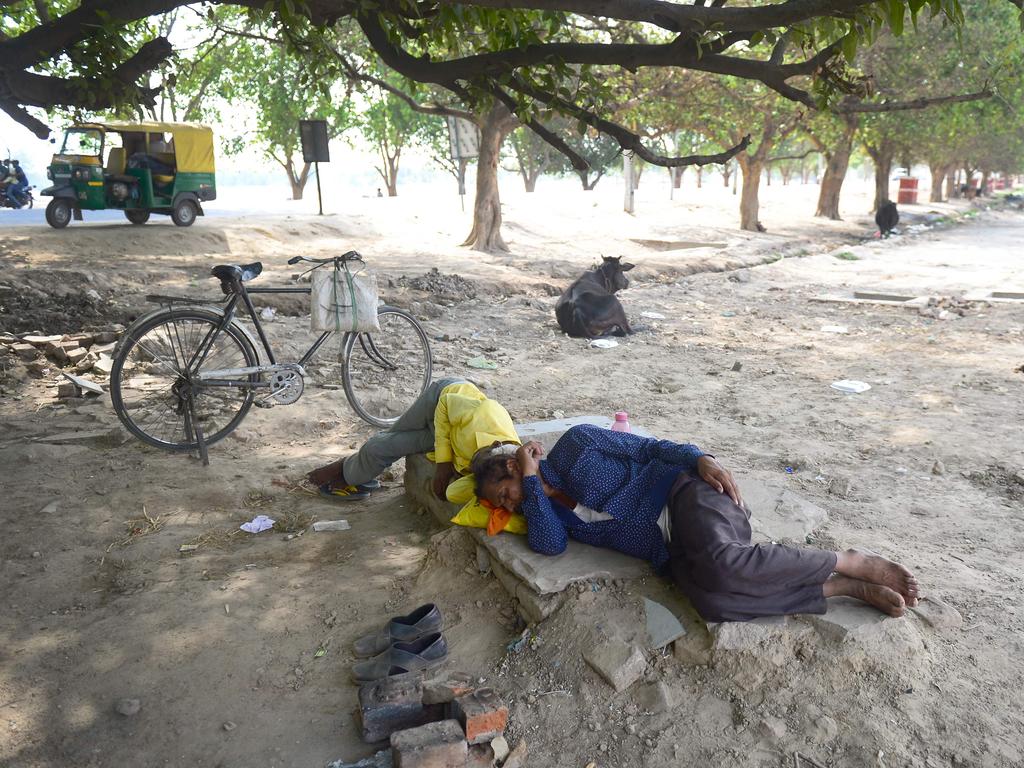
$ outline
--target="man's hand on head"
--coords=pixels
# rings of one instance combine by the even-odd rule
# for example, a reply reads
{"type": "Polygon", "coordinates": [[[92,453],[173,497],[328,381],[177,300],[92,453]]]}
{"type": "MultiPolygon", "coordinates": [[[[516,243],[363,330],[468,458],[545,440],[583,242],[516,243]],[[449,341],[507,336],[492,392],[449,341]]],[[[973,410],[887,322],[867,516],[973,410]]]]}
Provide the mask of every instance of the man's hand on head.
{"type": "Polygon", "coordinates": [[[718,491],[726,494],[740,507],[744,506],[738,487],[730,472],[726,469],[715,459],[705,454],[698,459],[697,468],[700,477],[718,491]]]}
{"type": "Polygon", "coordinates": [[[446,500],[446,490],[455,472],[454,466],[452,462],[444,462],[436,464],[434,481],[433,482],[433,491],[436,496],[442,500],[446,500]]]}
{"type": "Polygon", "coordinates": [[[516,454],[516,459],[522,474],[524,477],[537,475],[539,471],[539,458],[544,455],[544,449],[541,443],[534,441],[529,441],[517,449],[516,454]]]}

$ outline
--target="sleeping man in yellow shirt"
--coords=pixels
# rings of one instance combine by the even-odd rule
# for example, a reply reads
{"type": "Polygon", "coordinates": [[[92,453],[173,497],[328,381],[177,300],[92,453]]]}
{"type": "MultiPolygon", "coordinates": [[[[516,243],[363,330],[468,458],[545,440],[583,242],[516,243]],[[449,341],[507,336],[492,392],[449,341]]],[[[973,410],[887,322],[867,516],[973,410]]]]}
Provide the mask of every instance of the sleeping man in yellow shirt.
{"type": "MultiPolygon", "coordinates": [[[[469,470],[473,455],[482,448],[490,447],[496,442],[518,448],[520,441],[510,415],[498,402],[487,398],[474,384],[459,378],[448,378],[432,382],[401,418],[388,429],[369,439],[356,453],[312,471],[306,477],[319,488],[321,494],[337,500],[357,500],[367,498],[372,490],[381,487],[376,477],[398,459],[415,453],[426,453],[436,464],[433,491],[440,498],[465,505],[453,522],[479,527],[487,527],[490,514],[476,499],[474,482],[469,470]]],[[[516,533],[525,533],[525,524],[518,515],[500,523],[501,529],[516,533]]]]}

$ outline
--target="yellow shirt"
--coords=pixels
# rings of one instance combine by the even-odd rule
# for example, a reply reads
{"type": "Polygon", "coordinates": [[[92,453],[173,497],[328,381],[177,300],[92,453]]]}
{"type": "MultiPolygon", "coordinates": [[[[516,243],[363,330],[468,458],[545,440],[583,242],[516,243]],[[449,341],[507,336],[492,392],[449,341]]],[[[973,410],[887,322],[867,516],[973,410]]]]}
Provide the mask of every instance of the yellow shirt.
{"type": "Polygon", "coordinates": [[[435,412],[435,451],[427,457],[438,463],[452,462],[457,473],[464,474],[468,471],[473,455],[481,448],[491,445],[494,441],[521,443],[510,415],[499,403],[486,397],[476,386],[467,381],[450,385],[442,390],[435,412]]]}

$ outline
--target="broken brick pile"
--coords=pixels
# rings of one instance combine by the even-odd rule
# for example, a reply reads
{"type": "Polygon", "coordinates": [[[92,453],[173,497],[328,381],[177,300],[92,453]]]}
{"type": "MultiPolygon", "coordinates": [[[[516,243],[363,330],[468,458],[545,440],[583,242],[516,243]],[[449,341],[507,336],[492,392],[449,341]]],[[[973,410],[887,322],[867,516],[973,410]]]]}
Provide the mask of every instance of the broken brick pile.
{"type": "Polygon", "coordinates": [[[499,765],[508,768],[522,768],[525,764],[525,742],[510,751],[503,737],[509,716],[508,707],[491,688],[474,688],[468,676],[455,674],[425,682],[422,673],[406,673],[360,686],[358,719],[365,742],[376,743],[389,739],[390,755],[379,753],[377,764],[405,768],[492,768],[499,765]]]}
{"type": "MultiPolygon", "coordinates": [[[[117,342],[124,330],[122,326],[116,325],[99,331],[59,335],[22,335],[0,334],[0,352],[15,356],[25,363],[29,372],[37,376],[45,376],[58,372],[74,375],[90,373],[94,376],[104,378],[109,376],[113,363],[112,354],[117,342]]],[[[83,396],[82,385],[70,379],[58,385],[57,397],[62,398],[83,396]]],[[[88,391],[96,391],[92,388],[84,387],[88,391]]]]}

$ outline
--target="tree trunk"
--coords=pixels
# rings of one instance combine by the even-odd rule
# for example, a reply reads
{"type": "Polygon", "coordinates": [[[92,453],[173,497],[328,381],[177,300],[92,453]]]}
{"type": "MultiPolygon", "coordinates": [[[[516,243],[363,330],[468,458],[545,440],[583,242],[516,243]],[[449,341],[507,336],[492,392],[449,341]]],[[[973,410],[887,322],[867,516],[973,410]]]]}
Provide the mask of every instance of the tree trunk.
{"type": "Polygon", "coordinates": [[[770,187],[772,179],[772,170],[770,166],[766,166],[764,170],[765,176],[766,186],[770,187]]]}
{"type": "Polygon", "coordinates": [[[832,152],[828,155],[825,172],[821,179],[821,185],[818,203],[815,215],[821,217],[826,217],[835,220],[841,220],[839,213],[839,201],[841,190],[849,164],[854,136],[858,125],[858,118],[848,115],[843,118],[846,125],[842,135],[832,152]]]}
{"type": "Polygon", "coordinates": [[[723,186],[728,189],[730,180],[732,173],[732,167],[731,162],[727,162],[721,166],[721,171],[723,179],[723,186]]]}
{"type": "Polygon", "coordinates": [[[530,174],[524,177],[524,185],[526,193],[533,193],[535,190],[536,184],[539,174],[530,174]]]}
{"type": "Polygon", "coordinates": [[[979,189],[979,195],[985,195],[989,194],[989,186],[991,178],[991,171],[985,170],[983,173],[981,183],[979,189]]]}
{"type": "Polygon", "coordinates": [[[696,168],[696,185],[698,189],[702,187],[702,181],[703,169],[701,165],[696,168]]]}
{"type": "Polygon", "coordinates": [[[889,200],[889,183],[894,153],[884,145],[877,148],[869,148],[868,151],[874,163],[874,169],[875,191],[872,212],[878,211],[882,204],[889,200]]]}
{"type": "Polygon", "coordinates": [[[501,146],[508,135],[519,123],[503,103],[495,101],[482,123],[477,168],[473,228],[462,245],[471,246],[476,250],[484,252],[509,251],[500,234],[501,210],[497,171],[501,146]]]}
{"type": "Polygon", "coordinates": [[[810,171],[806,166],[803,161],[801,161],[800,170],[801,184],[804,185],[808,184],[810,175],[810,171]]]}
{"type": "Polygon", "coordinates": [[[780,167],[780,173],[782,181],[783,186],[788,186],[792,175],[792,168],[780,167]]]}
{"type": "Polygon", "coordinates": [[[942,186],[947,174],[947,166],[931,164],[929,166],[931,182],[929,202],[943,202],[943,193],[942,186]]]}
{"type": "Polygon", "coordinates": [[[672,185],[674,189],[680,189],[686,167],[680,166],[676,166],[670,170],[672,178],[672,185]]]}
{"type": "Polygon", "coordinates": [[[742,193],[740,199],[741,229],[748,231],[760,231],[758,216],[759,216],[759,185],[764,166],[761,160],[747,156],[740,155],[738,162],[742,173],[742,193]]]}
{"type": "Polygon", "coordinates": [[[303,199],[304,188],[308,180],[311,164],[307,162],[303,164],[301,172],[296,173],[292,159],[289,157],[285,166],[285,170],[291,187],[293,200],[299,200],[303,199]]]}
{"type": "Polygon", "coordinates": [[[946,198],[950,200],[956,197],[956,179],[955,170],[949,170],[946,179],[946,198]]]}

